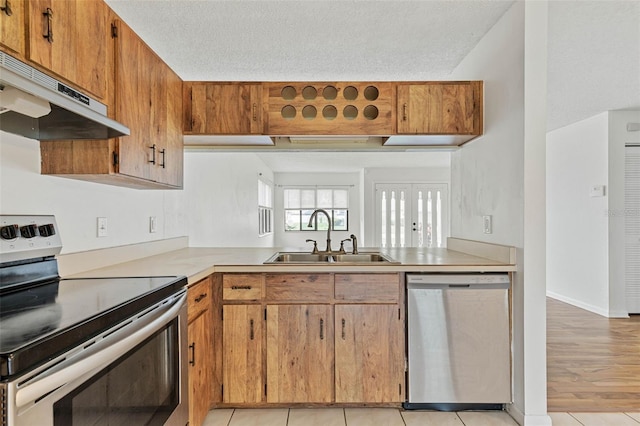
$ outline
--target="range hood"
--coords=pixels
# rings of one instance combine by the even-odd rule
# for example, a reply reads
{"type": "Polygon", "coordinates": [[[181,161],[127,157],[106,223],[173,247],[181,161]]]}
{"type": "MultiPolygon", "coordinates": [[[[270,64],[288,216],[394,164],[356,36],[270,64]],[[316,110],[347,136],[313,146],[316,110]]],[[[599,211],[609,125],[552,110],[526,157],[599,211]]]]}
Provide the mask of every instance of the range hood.
{"type": "Polygon", "coordinates": [[[106,139],[130,134],[129,128],[107,117],[107,106],[22,62],[0,51],[0,130],[43,141],[78,139],[106,139]]]}

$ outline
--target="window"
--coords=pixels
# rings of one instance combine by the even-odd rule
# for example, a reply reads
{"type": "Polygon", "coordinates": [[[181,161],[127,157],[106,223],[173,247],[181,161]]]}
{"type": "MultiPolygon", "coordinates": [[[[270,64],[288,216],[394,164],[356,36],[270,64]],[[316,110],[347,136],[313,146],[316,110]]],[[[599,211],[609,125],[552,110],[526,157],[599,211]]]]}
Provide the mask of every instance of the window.
{"type": "Polygon", "coordinates": [[[308,227],[309,221],[312,214],[315,209],[325,209],[331,218],[332,226],[332,230],[337,231],[348,231],[348,208],[349,190],[346,188],[284,188],[285,231],[303,231],[328,230],[328,224],[326,216],[322,214],[318,214],[310,227],[308,227]]]}
{"type": "Polygon", "coordinates": [[[259,236],[267,235],[272,233],[273,201],[273,192],[271,184],[260,179],[258,181],[258,212],[259,236]]]}

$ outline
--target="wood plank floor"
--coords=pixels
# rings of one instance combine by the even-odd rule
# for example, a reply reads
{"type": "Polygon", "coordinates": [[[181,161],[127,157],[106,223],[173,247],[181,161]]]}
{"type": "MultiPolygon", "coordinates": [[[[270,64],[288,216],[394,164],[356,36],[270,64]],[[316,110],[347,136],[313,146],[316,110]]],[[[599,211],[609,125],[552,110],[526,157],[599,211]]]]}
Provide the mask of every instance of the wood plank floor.
{"type": "Polygon", "coordinates": [[[640,408],[640,315],[634,315],[629,319],[610,319],[547,297],[547,376],[548,412],[613,412],[636,411],[640,408]]]}

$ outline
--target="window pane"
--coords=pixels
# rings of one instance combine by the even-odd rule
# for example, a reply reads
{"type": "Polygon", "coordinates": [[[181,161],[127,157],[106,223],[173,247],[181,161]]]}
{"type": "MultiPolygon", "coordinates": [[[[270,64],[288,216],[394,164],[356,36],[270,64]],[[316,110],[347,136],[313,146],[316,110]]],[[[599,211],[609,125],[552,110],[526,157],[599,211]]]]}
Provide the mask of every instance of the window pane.
{"type": "Polygon", "coordinates": [[[342,190],[338,189],[333,191],[334,200],[333,201],[333,207],[336,208],[348,208],[348,190],[342,190]]]}
{"type": "Polygon", "coordinates": [[[323,214],[319,214],[316,216],[317,222],[317,229],[320,230],[327,230],[329,227],[329,223],[326,216],[323,214]]]}
{"type": "Polygon", "coordinates": [[[315,202],[315,190],[301,190],[300,201],[300,207],[303,208],[307,209],[311,208],[312,209],[316,207],[315,202]]]}
{"type": "Polygon", "coordinates": [[[295,230],[296,231],[301,230],[300,210],[285,210],[285,231],[291,231],[295,230]]]}
{"type": "Polygon", "coordinates": [[[334,192],[330,189],[317,189],[317,208],[332,208],[333,206],[332,193],[334,192]]]}
{"type": "Polygon", "coordinates": [[[300,189],[284,189],[284,207],[287,209],[296,209],[301,207],[300,198],[300,189]]]}
{"type": "Polygon", "coordinates": [[[347,210],[333,210],[333,230],[344,231],[348,231],[348,215],[347,210]]]}
{"type": "Polygon", "coordinates": [[[302,217],[301,226],[301,230],[315,230],[315,224],[312,223],[312,226],[310,227],[307,226],[309,222],[309,220],[313,212],[313,210],[302,210],[301,213],[302,217]]]}

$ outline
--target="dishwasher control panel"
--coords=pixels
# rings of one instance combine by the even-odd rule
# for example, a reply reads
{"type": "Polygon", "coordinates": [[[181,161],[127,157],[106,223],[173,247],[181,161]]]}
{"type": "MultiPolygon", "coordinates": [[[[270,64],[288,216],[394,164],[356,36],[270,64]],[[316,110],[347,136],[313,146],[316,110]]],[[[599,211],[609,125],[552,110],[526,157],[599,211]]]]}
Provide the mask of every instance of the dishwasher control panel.
{"type": "Polygon", "coordinates": [[[467,274],[406,274],[406,280],[407,284],[451,284],[474,285],[479,284],[483,285],[490,284],[509,284],[510,280],[508,274],[504,273],[489,273],[483,274],[479,273],[467,274]]]}

